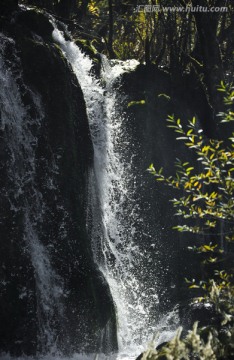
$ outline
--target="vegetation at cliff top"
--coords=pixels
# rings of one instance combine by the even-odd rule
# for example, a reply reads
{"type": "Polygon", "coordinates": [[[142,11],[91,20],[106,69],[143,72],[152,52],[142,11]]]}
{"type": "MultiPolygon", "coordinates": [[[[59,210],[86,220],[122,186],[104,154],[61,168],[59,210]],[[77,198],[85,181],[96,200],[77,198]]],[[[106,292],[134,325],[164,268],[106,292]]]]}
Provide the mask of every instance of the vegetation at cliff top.
{"type": "MultiPolygon", "coordinates": [[[[144,355],[142,359],[211,359],[232,359],[234,355],[234,283],[232,262],[229,257],[234,238],[234,133],[225,141],[213,139],[207,139],[195,118],[190,121],[186,130],[181,124],[180,120],[171,116],[167,119],[169,126],[179,135],[177,139],[183,141],[186,148],[194,152],[197,162],[193,167],[188,162],[176,161],[176,175],[167,177],[163,173],[163,169],[158,170],[151,164],[148,170],[154,176],[156,180],[176,189],[180,192],[179,198],[171,199],[178,219],[182,219],[183,224],[176,227],[177,231],[188,232],[195,234],[194,246],[190,250],[204,255],[203,260],[203,266],[208,268],[212,263],[213,273],[207,271],[203,273],[203,279],[199,282],[186,279],[189,288],[200,289],[200,296],[193,301],[202,303],[206,306],[211,306],[215,313],[216,324],[199,328],[197,321],[193,328],[184,339],[180,339],[181,329],[178,330],[176,337],[160,350],[149,349],[144,355]]],[[[221,122],[230,122],[234,121],[233,107],[234,103],[234,88],[230,86],[225,86],[223,82],[219,90],[225,94],[224,100],[227,107],[226,111],[221,114],[221,122]]]]}
{"type": "MultiPolygon", "coordinates": [[[[85,41],[85,47],[95,48],[97,52],[105,54],[109,57],[123,60],[134,57],[149,66],[151,65],[170,74],[171,82],[171,92],[176,91],[178,84],[183,83],[186,74],[190,73],[193,83],[198,83],[201,90],[205,94],[207,101],[213,112],[213,116],[222,111],[222,100],[220,94],[216,90],[216,86],[223,80],[230,83],[234,75],[233,59],[234,37],[234,5],[232,0],[126,0],[122,1],[118,0],[17,0],[21,3],[38,7],[47,10],[60,20],[66,23],[74,38],[80,41],[85,41]],[[208,9],[212,7],[225,8],[225,11],[209,12],[195,12],[183,10],[189,7],[199,7],[200,5],[208,9]],[[167,11],[164,7],[180,8],[182,11],[167,11]],[[147,11],[153,6],[157,6],[160,11],[147,11]],[[138,4],[142,6],[141,11],[137,11],[138,4]]],[[[215,122],[212,127],[215,133],[215,122]]]]}

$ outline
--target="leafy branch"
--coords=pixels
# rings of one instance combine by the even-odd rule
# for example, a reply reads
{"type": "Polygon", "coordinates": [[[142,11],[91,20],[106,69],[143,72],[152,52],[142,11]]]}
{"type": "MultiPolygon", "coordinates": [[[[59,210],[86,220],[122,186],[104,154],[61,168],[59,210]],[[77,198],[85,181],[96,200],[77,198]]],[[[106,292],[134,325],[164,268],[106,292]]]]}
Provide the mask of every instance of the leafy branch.
{"type": "MultiPolygon", "coordinates": [[[[225,142],[214,139],[207,139],[195,118],[188,122],[187,128],[183,126],[180,120],[171,115],[168,119],[168,126],[178,134],[177,140],[183,141],[185,148],[194,153],[196,161],[193,166],[176,158],[175,167],[176,171],[174,176],[164,176],[162,168],[157,171],[152,163],[147,170],[154,176],[156,181],[162,182],[166,185],[178,190],[179,196],[171,200],[176,210],[175,214],[183,219],[184,224],[174,227],[181,232],[191,232],[197,235],[201,234],[204,240],[204,235],[211,235],[214,241],[198,246],[194,245],[189,249],[204,256],[203,264],[217,264],[225,250],[218,244],[221,237],[227,242],[234,241],[234,181],[233,177],[234,167],[234,132],[225,142]]],[[[214,360],[229,359],[234,358],[234,287],[232,270],[216,269],[213,274],[213,279],[206,275],[204,280],[198,282],[194,279],[185,281],[190,289],[200,289],[199,297],[194,298],[194,302],[200,302],[212,307],[216,315],[216,325],[209,325],[202,328],[198,328],[198,321],[194,324],[193,328],[184,339],[180,338],[182,330],[180,327],[175,337],[159,350],[150,349],[143,354],[143,359],[147,360],[168,359],[206,359],[214,360]]],[[[222,122],[230,122],[234,120],[233,106],[234,102],[234,94],[233,87],[222,82],[219,90],[224,92],[224,102],[227,107],[227,112],[220,114],[222,122]]],[[[232,254],[227,255],[221,260],[221,264],[227,265],[227,258],[232,256],[232,254]]]]}

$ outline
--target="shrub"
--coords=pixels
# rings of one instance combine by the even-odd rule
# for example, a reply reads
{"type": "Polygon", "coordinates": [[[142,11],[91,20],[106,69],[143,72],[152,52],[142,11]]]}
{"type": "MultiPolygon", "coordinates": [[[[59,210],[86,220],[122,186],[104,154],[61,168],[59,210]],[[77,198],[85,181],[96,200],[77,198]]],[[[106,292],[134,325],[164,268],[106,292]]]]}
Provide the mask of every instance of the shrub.
{"type": "MultiPolygon", "coordinates": [[[[159,350],[150,349],[144,353],[143,359],[230,359],[234,358],[234,287],[232,269],[228,263],[228,244],[234,241],[234,199],[233,195],[234,189],[234,132],[227,140],[207,139],[195,118],[188,122],[187,129],[182,125],[180,120],[170,116],[168,120],[168,126],[178,134],[177,140],[183,141],[185,147],[194,152],[196,160],[194,165],[177,159],[175,164],[176,170],[175,176],[166,177],[163,173],[163,169],[156,170],[152,163],[148,171],[155,177],[156,181],[160,181],[171,187],[179,190],[179,196],[171,200],[175,209],[175,215],[182,219],[183,224],[175,227],[179,232],[189,232],[195,234],[199,241],[189,250],[204,254],[204,264],[216,264],[222,260],[223,270],[217,267],[214,271],[211,278],[205,278],[198,283],[193,280],[186,279],[189,288],[201,288],[201,296],[194,298],[194,302],[201,302],[214,308],[217,320],[215,324],[199,328],[197,321],[184,339],[181,339],[181,327],[173,339],[159,350]],[[209,238],[209,243],[205,242],[209,238]]],[[[224,102],[227,108],[220,116],[221,122],[230,122],[234,121],[233,107],[234,103],[234,92],[232,86],[226,86],[222,82],[219,91],[224,92],[224,102]]]]}

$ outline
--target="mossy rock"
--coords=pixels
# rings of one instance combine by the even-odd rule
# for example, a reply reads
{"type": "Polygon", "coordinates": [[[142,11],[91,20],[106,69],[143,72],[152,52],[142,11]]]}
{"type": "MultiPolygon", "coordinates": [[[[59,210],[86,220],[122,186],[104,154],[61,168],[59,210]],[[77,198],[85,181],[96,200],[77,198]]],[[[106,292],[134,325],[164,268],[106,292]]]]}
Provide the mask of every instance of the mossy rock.
{"type": "Polygon", "coordinates": [[[99,56],[97,55],[98,53],[94,46],[91,44],[93,43],[88,40],[82,39],[76,39],[75,42],[76,45],[87,55],[92,59],[95,60],[99,60],[99,56]]]}
{"type": "Polygon", "coordinates": [[[93,68],[92,70],[94,74],[98,76],[100,75],[101,67],[101,57],[99,53],[93,45],[91,41],[83,39],[76,39],[75,42],[76,45],[80,48],[83,53],[91,58],[93,62],[93,68]]]}

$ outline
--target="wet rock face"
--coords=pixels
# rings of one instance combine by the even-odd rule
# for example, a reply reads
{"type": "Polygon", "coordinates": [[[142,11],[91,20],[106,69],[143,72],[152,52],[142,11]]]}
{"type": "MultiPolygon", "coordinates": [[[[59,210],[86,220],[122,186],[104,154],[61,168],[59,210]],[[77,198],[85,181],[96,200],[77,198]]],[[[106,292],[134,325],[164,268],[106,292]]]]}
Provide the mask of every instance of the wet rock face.
{"type": "Polygon", "coordinates": [[[181,326],[183,326],[183,333],[185,333],[181,335],[186,335],[187,331],[191,329],[196,321],[200,322],[199,323],[199,327],[201,328],[207,326],[213,326],[218,327],[220,322],[220,316],[215,310],[214,306],[211,304],[194,303],[196,304],[185,304],[181,305],[180,309],[181,317],[181,326]]]}
{"type": "Polygon", "coordinates": [[[3,16],[7,15],[11,13],[15,10],[17,9],[18,5],[18,0],[0,0],[0,10],[1,16],[3,16]]]}
{"type": "Polygon", "coordinates": [[[21,26],[21,30],[24,32],[27,31],[30,31],[32,35],[33,33],[43,38],[43,40],[51,41],[52,39],[53,26],[52,25],[44,15],[38,10],[29,10],[27,11],[23,11],[18,13],[16,16],[17,25],[21,26]]]}
{"type": "Polygon", "coordinates": [[[113,350],[117,348],[114,307],[108,286],[93,261],[90,238],[87,231],[88,182],[93,160],[93,152],[83,95],[76,78],[58,46],[52,42],[52,26],[44,15],[31,11],[18,11],[12,22],[2,19],[1,25],[7,37],[13,40],[4,52],[6,66],[15,78],[19,93],[20,101],[27,114],[28,123],[22,126],[23,135],[17,143],[22,152],[18,157],[18,163],[15,173],[19,175],[23,185],[19,198],[16,194],[19,188],[13,175],[9,184],[9,166],[12,156],[8,141],[11,135],[10,126],[0,133],[0,157],[2,166],[0,177],[1,191],[0,256],[2,267],[0,271],[1,282],[0,313],[0,352],[5,351],[17,355],[25,354],[30,355],[40,351],[47,351],[50,344],[44,333],[46,328],[40,323],[49,323],[45,326],[53,330],[52,337],[56,338],[56,346],[64,353],[85,351],[89,352],[113,350]],[[47,289],[43,288],[40,265],[47,276],[47,289]],[[29,134],[33,140],[28,143],[23,138],[29,134]],[[44,253],[50,264],[40,258],[44,253]],[[111,334],[111,339],[105,339],[105,334],[111,334]],[[10,202],[11,197],[14,202],[14,208],[10,202]],[[52,299],[48,300],[43,291],[52,299]],[[27,182],[24,178],[30,173],[27,182]],[[17,58],[17,65],[12,64],[17,58]]]}
{"type": "Polygon", "coordinates": [[[174,216],[175,212],[170,200],[180,196],[177,190],[167,187],[163,184],[155,181],[154,177],[146,173],[146,169],[153,163],[156,169],[163,168],[163,172],[166,176],[175,175],[174,165],[176,158],[194,163],[193,155],[185,149],[182,141],[177,141],[174,131],[166,126],[168,115],[174,114],[176,119],[180,117],[183,127],[195,114],[203,126],[202,119],[208,119],[209,107],[199,88],[199,84],[192,80],[192,74],[185,74],[176,88],[176,93],[173,89],[171,76],[165,69],[161,69],[154,65],[146,66],[141,64],[132,72],[122,75],[121,89],[127,96],[127,100],[124,104],[128,118],[127,133],[132,137],[131,145],[135,158],[128,160],[133,162],[137,182],[138,196],[141,200],[140,205],[144,224],[148,224],[148,239],[146,238],[143,245],[140,240],[138,245],[142,247],[142,251],[153,242],[154,246],[150,248],[155,265],[153,269],[158,282],[159,308],[158,312],[163,313],[169,310],[186,295],[186,291],[182,291],[184,274],[195,277],[200,271],[199,265],[191,268],[191,263],[197,265],[196,255],[187,252],[187,248],[194,239],[187,234],[184,236],[173,230],[172,227],[178,225],[178,217],[174,216]]]}

